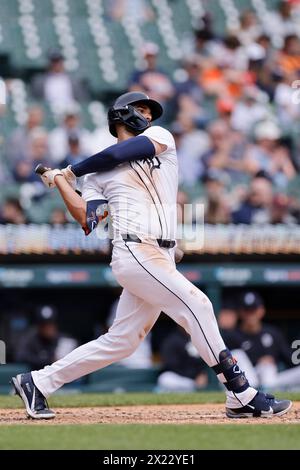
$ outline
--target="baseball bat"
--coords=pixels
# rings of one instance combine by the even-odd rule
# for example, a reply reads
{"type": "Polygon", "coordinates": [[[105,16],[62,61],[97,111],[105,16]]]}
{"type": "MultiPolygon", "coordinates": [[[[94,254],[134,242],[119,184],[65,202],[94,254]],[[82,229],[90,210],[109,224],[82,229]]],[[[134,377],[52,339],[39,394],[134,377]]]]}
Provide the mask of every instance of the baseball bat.
{"type": "MultiPolygon", "coordinates": [[[[35,169],[35,173],[41,175],[43,175],[47,170],[48,172],[49,168],[47,168],[42,164],[38,164],[35,169]]],[[[80,196],[82,196],[82,192],[77,189],[74,191],[80,196]]]]}
{"type": "Polygon", "coordinates": [[[35,173],[41,175],[42,175],[50,168],[46,168],[43,164],[38,164],[35,169],[35,173]]]}

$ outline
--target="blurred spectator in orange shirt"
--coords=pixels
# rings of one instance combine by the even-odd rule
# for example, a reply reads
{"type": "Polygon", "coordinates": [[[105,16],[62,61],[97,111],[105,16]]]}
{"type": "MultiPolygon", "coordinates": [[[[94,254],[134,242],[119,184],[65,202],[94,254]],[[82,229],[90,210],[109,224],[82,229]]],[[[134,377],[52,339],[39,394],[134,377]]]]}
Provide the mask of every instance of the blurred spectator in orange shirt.
{"type": "Polygon", "coordinates": [[[278,63],[281,70],[283,74],[300,73],[300,40],[296,34],[291,34],[286,37],[284,41],[284,45],[282,49],[278,55],[278,63]]]}

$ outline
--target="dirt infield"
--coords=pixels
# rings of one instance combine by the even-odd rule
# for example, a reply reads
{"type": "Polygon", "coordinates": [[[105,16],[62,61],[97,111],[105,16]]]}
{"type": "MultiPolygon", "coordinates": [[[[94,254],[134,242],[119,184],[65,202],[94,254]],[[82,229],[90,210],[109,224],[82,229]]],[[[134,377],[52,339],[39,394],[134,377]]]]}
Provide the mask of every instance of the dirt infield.
{"type": "Polygon", "coordinates": [[[300,402],[294,402],[293,407],[290,412],[282,417],[234,420],[226,418],[224,410],[224,405],[218,404],[165,405],[132,406],[80,408],[59,408],[55,409],[57,415],[55,419],[47,421],[43,420],[39,421],[26,418],[24,410],[17,409],[0,409],[0,424],[30,424],[34,425],[43,423],[47,425],[56,424],[127,424],[131,423],[156,424],[224,424],[228,423],[245,424],[276,424],[280,423],[291,424],[300,424],[300,402]]]}

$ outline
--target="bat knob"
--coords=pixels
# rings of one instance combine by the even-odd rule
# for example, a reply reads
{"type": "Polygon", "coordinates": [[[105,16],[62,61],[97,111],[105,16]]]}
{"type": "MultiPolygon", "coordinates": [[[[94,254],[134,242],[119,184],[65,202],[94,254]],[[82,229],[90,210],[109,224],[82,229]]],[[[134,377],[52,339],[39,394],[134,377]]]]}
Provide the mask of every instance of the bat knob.
{"type": "Polygon", "coordinates": [[[35,173],[41,175],[42,175],[48,170],[50,169],[48,168],[47,168],[43,165],[42,164],[38,164],[35,169],[35,173]]]}

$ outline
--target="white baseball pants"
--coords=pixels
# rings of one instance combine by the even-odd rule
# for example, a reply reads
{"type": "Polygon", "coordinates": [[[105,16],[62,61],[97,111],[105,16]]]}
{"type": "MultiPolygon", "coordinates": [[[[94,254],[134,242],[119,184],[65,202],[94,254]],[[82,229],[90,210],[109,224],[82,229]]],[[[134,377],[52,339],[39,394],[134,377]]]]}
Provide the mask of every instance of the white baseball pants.
{"type": "MultiPolygon", "coordinates": [[[[112,267],[113,273],[117,280],[124,289],[120,299],[115,320],[108,332],[97,339],[79,347],[62,359],[43,369],[32,373],[34,382],[46,398],[61,386],[78,378],[108,365],[132,354],[139,344],[155,323],[161,311],[168,315],[188,332],[194,345],[205,362],[211,367],[218,363],[219,353],[226,348],[219,331],[212,305],[207,296],[177,271],[174,259],[174,249],[159,248],[156,243],[150,244],[120,241],[116,243],[113,250],[112,267]]],[[[230,391],[227,395],[227,402],[230,406],[241,407],[241,401],[246,404],[253,398],[256,393],[254,389],[250,388],[239,395],[240,403],[235,399],[230,391]]],[[[220,374],[219,379],[224,382],[224,376],[220,374]]]]}

